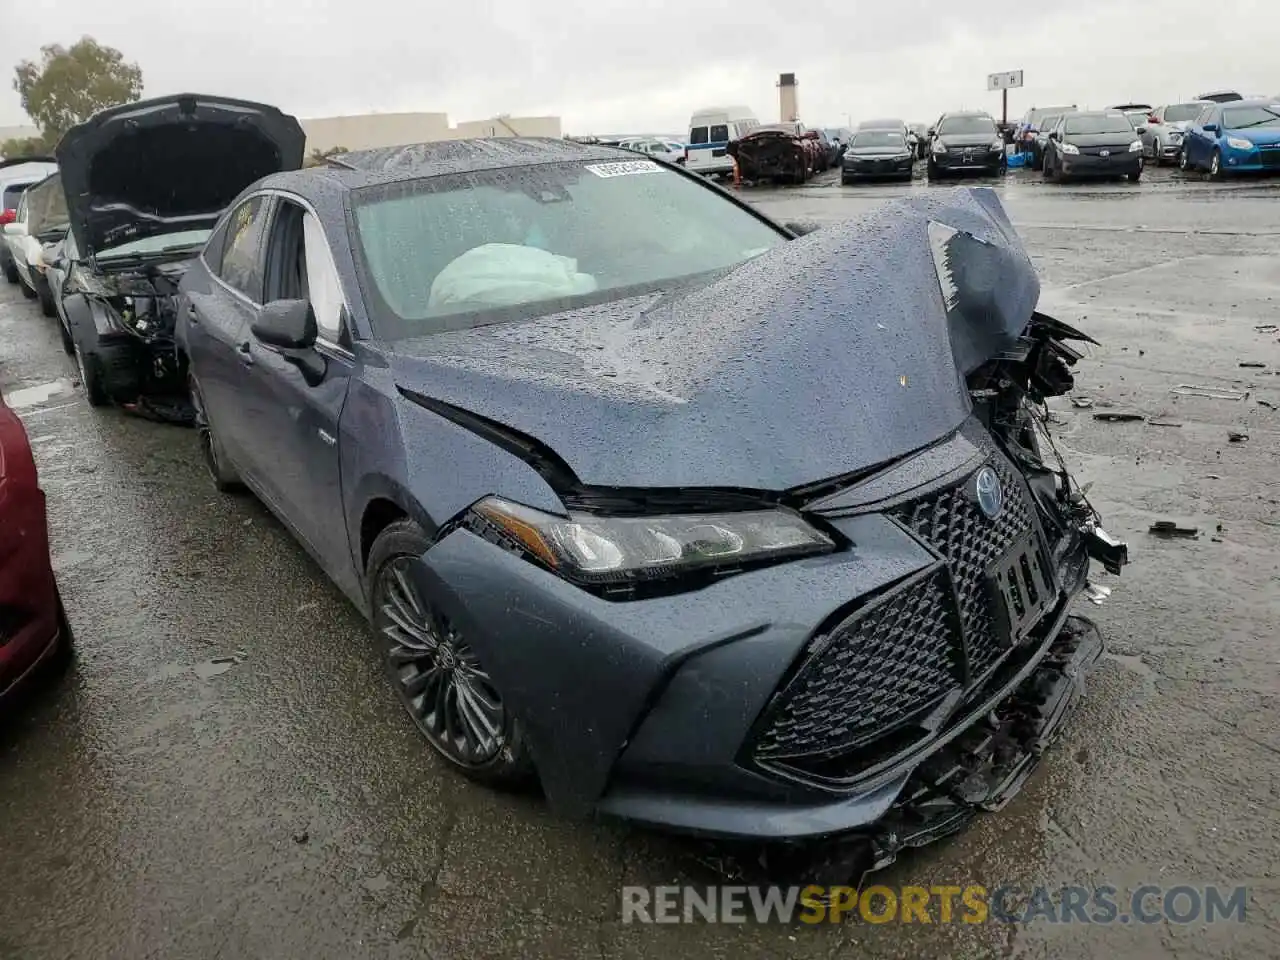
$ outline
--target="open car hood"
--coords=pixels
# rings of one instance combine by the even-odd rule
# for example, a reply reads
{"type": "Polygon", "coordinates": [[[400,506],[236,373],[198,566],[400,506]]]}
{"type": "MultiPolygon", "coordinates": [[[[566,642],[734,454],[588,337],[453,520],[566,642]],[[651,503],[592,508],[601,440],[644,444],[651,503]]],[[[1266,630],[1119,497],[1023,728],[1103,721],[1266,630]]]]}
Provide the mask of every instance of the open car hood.
{"type": "Polygon", "coordinates": [[[729,487],[777,491],[864,470],[930,445],[957,429],[972,411],[965,375],[1004,352],[1017,349],[1039,298],[1039,285],[1032,264],[992,189],[953,189],[884,204],[860,220],[828,226],[775,248],[713,279],[673,290],[526,320],[451,331],[393,344],[392,369],[402,393],[427,408],[474,428],[476,415],[549,448],[583,484],[620,487],[729,487]]]}
{"type": "Polygon", "coordinates": [[[212,226],[221,212],[242,190],[265,175],[302,166],[306,138],[297,119],[269,105],[202,94],[178,94],[105,109],[67,132],[56,148],[73,231],[81,251],[87,255],[144,237],[212,226]]]}

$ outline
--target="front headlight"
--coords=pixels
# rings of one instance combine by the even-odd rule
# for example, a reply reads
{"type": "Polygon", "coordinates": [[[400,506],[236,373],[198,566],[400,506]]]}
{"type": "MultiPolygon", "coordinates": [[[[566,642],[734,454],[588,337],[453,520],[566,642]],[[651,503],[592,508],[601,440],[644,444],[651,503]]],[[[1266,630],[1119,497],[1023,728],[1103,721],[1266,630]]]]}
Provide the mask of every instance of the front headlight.
{"type": "Polygon", "coordinates": [[[1169,135],[1169,139],[1171,143],[1176,143],[1180,142],[1183,136],[1182,132],[1176,131],[1172,131],[1169,135]]]}
{"type": "Polygon", "coordinates": [[[807,523],[800,515],[783,509],[771,509],[647,517],[624,517],[574,513],[565,519],[492,496],[476,504],[471,513],[548,567],[571,581],[598,584],[677,577],[697,570],[777,560],[828,552],[836,548],[831,537],[807,523]]]}
{"type": "Polygon", "coordinates": [[[1253,143],[1249,140],[1241,138],[1231,137],[1227,137],[1226,140],[1228,146],[1235,149],[1244,150],[1249,150],[1253,148],[1253,143]]]}
{"type": "Polygon", "coordinates": [[[1061,152],[1068,155],[1078,155],[1080,151],[1076,145],[1065,142],[1061,144],[1061,152]]]}
{"type": "Polygon", "coordinates": [[[934,154],[942,155],[947,153],[947,147],[941,140],[935,140],[932,145],[931,149],[934,154]]]}
{"type": "Polygon", "coordinates": [[[1134,140],[1130,145],[1127,152],[1140,152],[1143,148],[1143,143],[1139,140],[1134,140]]]}

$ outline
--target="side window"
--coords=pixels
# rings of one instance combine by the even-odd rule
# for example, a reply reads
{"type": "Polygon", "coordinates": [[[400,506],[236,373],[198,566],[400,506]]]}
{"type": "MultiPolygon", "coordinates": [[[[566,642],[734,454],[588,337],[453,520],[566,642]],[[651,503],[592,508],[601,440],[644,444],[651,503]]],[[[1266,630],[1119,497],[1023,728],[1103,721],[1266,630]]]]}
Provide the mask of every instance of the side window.
{"type": "Polygon", "coordinates": [[[219,275],[225,282],[256,302],[261,302],[263,283],[263,221],[266,210],[266,198],[259,196],[248,199],[233,212],[226,227],[226,243],[223,252],[219,275]]]}
{"type": "Polygon", "coordinates": [[[226,242],[227,227],[229,219],[223,221],[210,236],[203,251],[203,256],[210,270],[215,274],[220,273],[223,260],[223,253],[226,242]]]}
{"type": "Polygon", "coordinates": [[[728,141],[729,137],[729,130],[727,125],[719,124],[710,127],[709,136],[710,142],[717,143],[728,141]]]}
{"type": "Polygon", "coordinates": [[[316,317],[318,330],[321,337],[335,343],[340,342],[343,306],[344,302],[340,278],[321,224],[315,216],[306,212],[303,219],[303,228],[307,279],[310,298],[316,317]]]}

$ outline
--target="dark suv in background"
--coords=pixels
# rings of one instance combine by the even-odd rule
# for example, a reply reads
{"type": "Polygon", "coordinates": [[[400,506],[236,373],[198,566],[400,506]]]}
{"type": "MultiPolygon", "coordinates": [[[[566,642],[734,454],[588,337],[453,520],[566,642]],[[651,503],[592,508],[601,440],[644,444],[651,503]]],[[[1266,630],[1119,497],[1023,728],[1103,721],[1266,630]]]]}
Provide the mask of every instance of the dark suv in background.
{"type": "Polygon", "coordinates": [[[1007,167],[1004,141],[993,118],[985,112],[967,111],[942,114],[933,129],[929,147],[927,177],[932,180],[948,175],[970,173],[996,175],[1004,173],[1007,167]]]}

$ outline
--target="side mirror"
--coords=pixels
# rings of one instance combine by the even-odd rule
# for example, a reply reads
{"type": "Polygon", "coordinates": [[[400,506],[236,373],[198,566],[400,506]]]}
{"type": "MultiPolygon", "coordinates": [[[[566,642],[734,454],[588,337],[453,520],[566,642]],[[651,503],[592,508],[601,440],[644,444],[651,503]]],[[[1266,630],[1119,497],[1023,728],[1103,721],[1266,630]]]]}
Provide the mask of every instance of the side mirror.
{"type": "Polygon", "coordinates": [[[27,235],[27,229],[25,224],[20,222],[11,222],[4,225],[4,235],[9,236],[21,237],[27,235]]]}
{"type": "Polygon", "coordinates": [[[1145,134],[1148,130],[1148,125],[1140,125],[1136,127],[1136,133],[1140,135],[1145,134]]]}
{"type": "Polygon", "coordinates": [[[811,221],[788,221],[784,223],[785,228],[797,236],[802,236],[820,229],[822,224],[811,221]]]}
{"type": "MultiPolygon", "coordinates": [[[[1219,133],[1219,125],[1212,123],[1203,124],[1203,129],[1206,133],[1215,134],[1219,133]]],[[[6,226],[6,233],[9,228],[6,226]]]]}
{"type": "Polygon", "coordinates": [[[250,327],[254,335],[263,344],[285,350],[304,350],[313,346],[317,337],[317,327],[313,308],[308,300],[278,300],[267,303],[250,327]]]}

